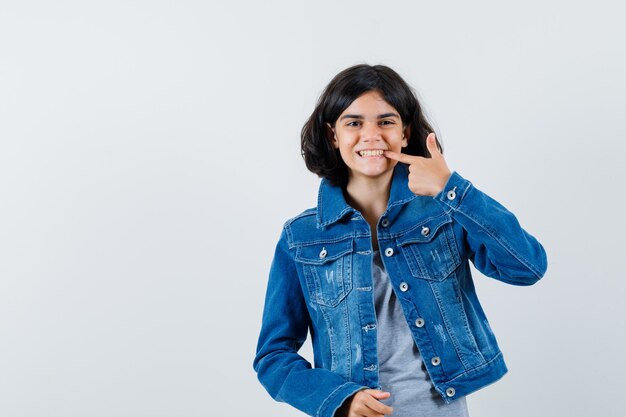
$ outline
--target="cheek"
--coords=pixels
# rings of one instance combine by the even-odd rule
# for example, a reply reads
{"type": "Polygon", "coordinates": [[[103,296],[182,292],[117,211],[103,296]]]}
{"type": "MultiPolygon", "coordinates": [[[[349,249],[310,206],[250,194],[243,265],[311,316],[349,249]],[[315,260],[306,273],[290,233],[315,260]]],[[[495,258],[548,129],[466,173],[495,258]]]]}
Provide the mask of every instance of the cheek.
{"type": "Polygon", "coordinates": [[[345,162],[355,158],[354,157],[350,148],[345,147],[341,147],[340,150],[340,155],[344,162],[345,162]]]}
{"type": "Polygon", "coordinates": [[[341,152],[343,154],[347,154],[351,153],[356,144],[357,141],[353,138],[347,135],[342,135],[338,141],[336,141],[337,145],[337,147],[341,152]]]}
{"type": "Polygon", "coordinates": [[[402,148],[406,145],[403,142],[403,140],[394,141],[394,142],[392,147],[394,151],[401,152],[402,148]]]}

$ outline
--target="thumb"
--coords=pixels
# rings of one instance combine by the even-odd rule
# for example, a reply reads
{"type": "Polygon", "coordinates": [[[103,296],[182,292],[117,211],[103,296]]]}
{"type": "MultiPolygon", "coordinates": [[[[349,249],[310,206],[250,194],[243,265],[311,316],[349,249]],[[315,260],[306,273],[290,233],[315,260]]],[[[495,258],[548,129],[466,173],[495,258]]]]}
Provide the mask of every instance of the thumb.
{"type": "Polygon", "coordinates": [[[381,399],[385,399],[390,397],[392,395],[388,392],[387,392],[379,390],[368,390],[368,393],[374,397],[375,398],[380,400],[381,399]]]}
{"type": "Polygon", "coordinates": [[[435,158],[433,157],[441,156],[441,153],[437,145],[436,140],[436,136],[434,132],[431,132],[427,137],[426,141],[426,145],[431,157],[435,158]]]}

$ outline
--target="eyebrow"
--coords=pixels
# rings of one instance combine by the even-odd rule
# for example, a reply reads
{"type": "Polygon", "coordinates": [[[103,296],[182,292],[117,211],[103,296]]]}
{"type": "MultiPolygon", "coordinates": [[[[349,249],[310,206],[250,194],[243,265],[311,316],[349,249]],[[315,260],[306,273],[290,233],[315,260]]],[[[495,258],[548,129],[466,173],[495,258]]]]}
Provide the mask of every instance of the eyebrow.
{"type": "MultiPolygon", "coordinates": [[[[376,118],[380,119],[392,117],[396,118],[400,118],[398,114],[394,113],[383,113],[385,114],[381,114],[376,118]]],[[[357,119],[363,119],[365,118],[361,115],[351,114],[346,114],[339,119],[341,120],[350,118],[357,119]]]]}

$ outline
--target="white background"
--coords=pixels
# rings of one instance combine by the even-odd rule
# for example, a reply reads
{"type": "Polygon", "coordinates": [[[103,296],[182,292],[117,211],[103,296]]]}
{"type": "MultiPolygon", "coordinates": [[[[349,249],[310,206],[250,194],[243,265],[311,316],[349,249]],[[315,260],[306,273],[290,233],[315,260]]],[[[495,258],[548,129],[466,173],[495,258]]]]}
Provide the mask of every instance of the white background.
{"type": "Polygon", "coordinates": [[[623,416],[625,279],[624,234],[626,70],[624,8],[619,1],[457,1],[212,2],[202,1],[5,1],[0,2],[0,415],[4,417],[215,416],[298,416],[302,413],[272,400],[257,381],[252,367],[269,264],[283,221],[315,203],[318,179],[306,171],[299,153],[299,132],[323,88],[338,71],[356,63],[385,64],[397,70],[417,91],[442,140],[449,165],[516,213],[522,224],[544,244],[550,257],[547,276],[535,286],[519,289],[476,274],[478,292],[511,370],[502,380],[468,397],[472,417],[623,416]]]}

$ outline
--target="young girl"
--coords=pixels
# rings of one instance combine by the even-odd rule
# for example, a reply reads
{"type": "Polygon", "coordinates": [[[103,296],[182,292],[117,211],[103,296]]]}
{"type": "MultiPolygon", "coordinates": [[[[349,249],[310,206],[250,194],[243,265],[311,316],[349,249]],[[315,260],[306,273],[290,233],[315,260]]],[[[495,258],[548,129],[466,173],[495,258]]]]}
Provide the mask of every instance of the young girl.
{"type": "Polygon", "coordinates": [[[308,209],[285,223],[271,266],[260,335],[254,365],[260,381],[274,399],[286,402],[309,415],[323,417],[344,417],[393,415],[397,417],[468,416],[465,396],[501,378],[508,369],[476,295],[469,267],[469,260],[483,274],[514,285],[533,285],[546,271],[546,255],[541,243],[522,229],[514,215],[459,174],[449,170],[439,144],[412,90],[398,74],[386,66],[356,65],[339,73],[324,90],[314,111],[301,132],[302,153],[308,169],[322,177],[316,208],[308,209]],[[298,353],[310,331],[314,355],[314,367],[298,353]]]}

